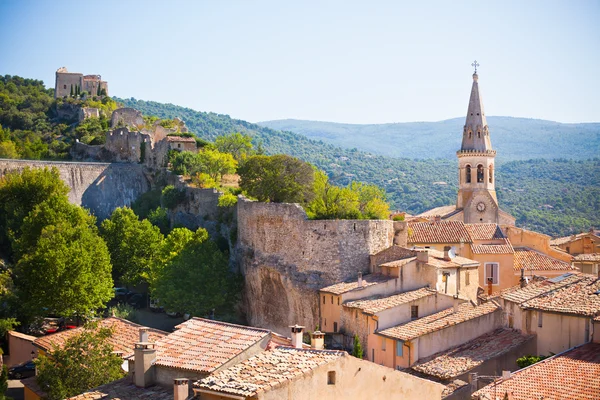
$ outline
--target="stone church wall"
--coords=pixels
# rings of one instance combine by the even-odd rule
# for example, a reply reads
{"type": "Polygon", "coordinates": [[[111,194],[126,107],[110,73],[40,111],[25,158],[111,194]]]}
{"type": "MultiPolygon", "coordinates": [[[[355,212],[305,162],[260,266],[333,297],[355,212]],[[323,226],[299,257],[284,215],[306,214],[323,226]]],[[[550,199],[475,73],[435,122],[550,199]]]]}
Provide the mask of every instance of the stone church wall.
{"type": "Polygon", "coordinates": [[[54,167],[58,169],[61,178],[70,188],[69,201],[87,208],[100,219],[108,218],[113,210],[118,207],[129,205],[140,195],[150,189],[150,184],[144,173],[141,165],[133,164],[124,164],[69,162],[35,161],[29,160],[12,160],[0,159],[0,177],[10,171],[21,170],[26,167],[35,168],[54,167]]]}
{"type": "Polygon", "coordinates": [[[260,203],[240,198],[237,209],[238,229],[238,255],[241,269],[246,281],[245,296],[247,317],[251,325],[264,327],[286,335],[290,325],[297,323],[312,331],[318,323],[319,310],[318,289],[328,285],[357,277],[358,272],[368,273],[370,256],[392,245],[394,236],[393,222],[388,220],[309,220],[300,205],[292,204],[260,203]]]}

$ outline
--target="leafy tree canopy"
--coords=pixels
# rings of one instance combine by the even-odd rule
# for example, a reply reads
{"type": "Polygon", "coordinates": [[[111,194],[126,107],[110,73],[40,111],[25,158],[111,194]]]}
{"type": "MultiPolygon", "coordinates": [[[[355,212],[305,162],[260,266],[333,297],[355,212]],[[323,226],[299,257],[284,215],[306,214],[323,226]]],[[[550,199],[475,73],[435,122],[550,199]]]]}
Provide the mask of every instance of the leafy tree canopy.
{"type": "Polygon", "coordinates": [[[111,382],[124,376],[125,374],[121,367],[123,361],[120,356],[114,353],[112,346],[108,340],[114,334],[111,329],[92,324],[87,326],[82,332],[68,339],[62,348],[56,346],[46,355],[41,354],[36,360],[37,376],[37,384],[46,391],[48,400],[60,400],[71,397],[103,384],[111,382]]]}
{"type": "Polygon", "coordinates": [[[241,162],[251,155],[253,150],[252,139],[250,136],[237,132],[224,135],[219,135],[215,140],[214,144],[217,150],[223,153],[230,153],[238,163],[241,162]]]}
{"type": "Polygon", "coordinates": [[[197,153],[187,152],[172,152],[170,160],[173,172],[179,175],[188,175],[192,176],[203,173],[208,175],[214,181],[218,183],[224,174],[230,174],[235,172],[237,166],[237,162],[231,154],[222,152],[208,148],[205,148],[197,153]]]}

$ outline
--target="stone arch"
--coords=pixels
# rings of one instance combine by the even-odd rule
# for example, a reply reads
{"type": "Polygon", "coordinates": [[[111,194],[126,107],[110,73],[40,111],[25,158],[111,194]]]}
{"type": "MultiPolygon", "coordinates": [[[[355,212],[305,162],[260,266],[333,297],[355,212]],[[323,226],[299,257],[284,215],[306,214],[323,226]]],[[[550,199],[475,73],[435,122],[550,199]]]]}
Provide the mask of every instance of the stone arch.
{"type": "Polygon", "coordinates": [[[471,177],[471,173],[472,173],[471,169],[472,169],[470,164],[467,164],[465,168],[466,172],[465,181],[467,183],[471,183],[472,178],[471,177]]]}
{"type": "Polygon", "coordinates": [[[483,183],[484,181],[484,168],[482,164],[479,164],[477,167],[477,183],[483,183]]]}
{"type": "Polygon", "coordinates": [[[488,173],[489,183],[493,183],[493,164],[490,164],[489,168],[488,169],[488,173]]]}

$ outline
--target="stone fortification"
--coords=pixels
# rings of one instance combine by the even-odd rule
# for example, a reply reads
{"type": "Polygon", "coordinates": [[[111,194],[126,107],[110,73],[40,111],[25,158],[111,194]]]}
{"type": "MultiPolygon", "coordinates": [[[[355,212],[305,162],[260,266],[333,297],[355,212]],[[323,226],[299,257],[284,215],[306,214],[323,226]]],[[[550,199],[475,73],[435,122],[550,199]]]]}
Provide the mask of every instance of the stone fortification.
{"type": "Polygon", "coordinates": [[[0,177],[10,171],[21,170],[26,167],[35,168],[54,167],[58,169],[61,178],[70,188],[69,199],[72,203],[84,206],[100,219],[108,218],[114,209],[121,206],[130,205],[140,195],[150,189],[150,184],[143,171],[142,166],[135,164],[83,163],[22,160],[12,160],[0,159],[0,177]]]}
{"type": "Polygon", "coordinates": [[[301,206],[294,204],[260,203],[240,198],[237,210],[238,232],[238,255],[240,266],[246,282],[245,290],[246,312],[250,324],[267,328],[286,335],[288,326],[297,323],[313,331],[319,320],[318,290],[333,283],[356,278],[359,272],[369,273],[369,256],[393,245],[394,231],[392,220],[309,220],[301,206]]]}
{"type": "Polygon", "coordinates": [[[143,116],[141,112],[133,108],[121,108],[113,111],[111,118],[111,128],[125,127],[136,128],[140,128],[144,126],[144,121],[143,116]]]}

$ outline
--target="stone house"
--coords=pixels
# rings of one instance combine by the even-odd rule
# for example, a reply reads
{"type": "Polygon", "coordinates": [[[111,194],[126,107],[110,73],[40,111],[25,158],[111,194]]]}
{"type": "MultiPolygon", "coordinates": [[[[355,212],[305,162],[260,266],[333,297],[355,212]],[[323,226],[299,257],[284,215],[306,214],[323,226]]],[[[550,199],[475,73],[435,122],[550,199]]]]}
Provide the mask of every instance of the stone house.
{"type": "Polygon", "coordinates": [[[573,258],[573,266],[583,273],[597,275],[599,275],[600,271],[600,253],[592,253],[590,254],[579,254],[573,258]]]}
{"type": "Polygon", "coordinates": [[[572,255],[600,253],[600,230],[591,229],[590,231],[564,237],[557,238],[550,241],[550,245],[572,255]]]}
{"type": "Polygon", "coordinates": [[[535,334],[537,338],[537,355],[557,354],[575,346],[594,340],[598,340],[599,332],[594,330],[595,320],[600,314],[600,281],[597,276],[581,274],[566,274],[561,276],[530,283],[527,287],[510,289],[501,294],[501,301],[506,311],[506,325],[519,330],[526,334],[535,334]]]}
{"type": "Polygon", "coordinates": [[[177,136],[170,135],[165,138],[169,146],[169,150],[183,151],[196,152],[197,148],[195,139],[191,137],[177,136]]]}
{"type": "Polygon", "coordinates": [[[264,352],[234,366],[202,380],[194,385],[195,399],[210,400],[234,399],[271,400],[292,399],[296,400],[309,399],[322,399],[326,400],[370,398],[375,399],[441,399],[443,387],[442,385],[349,356],[346,352],[326,350],[314,350],[280,347],[275,350],[264,352]]]}

